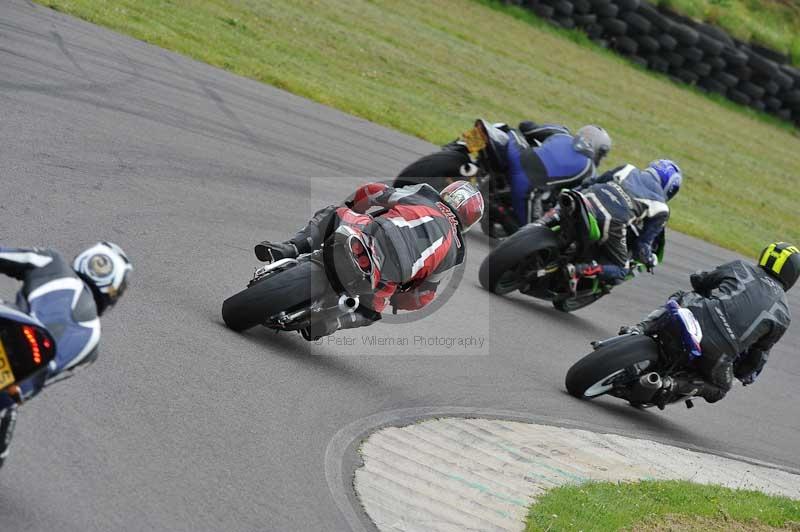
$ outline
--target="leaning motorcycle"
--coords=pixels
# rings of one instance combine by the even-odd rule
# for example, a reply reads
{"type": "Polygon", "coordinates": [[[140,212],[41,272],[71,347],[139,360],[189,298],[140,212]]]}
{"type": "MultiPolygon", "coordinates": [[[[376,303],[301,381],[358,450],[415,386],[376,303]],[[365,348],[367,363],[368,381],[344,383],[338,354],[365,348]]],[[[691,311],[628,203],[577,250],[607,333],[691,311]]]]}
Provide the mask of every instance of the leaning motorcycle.
{"type": "MultiPolygon", "coordinates": [[[[536,298],[550,301],[557,310],[571,312],[591,304],[610,292],[613,286],[596,277],[576,279],[568,269],[576,263],[590,262],[597,254],[601,231],[583,195],[574,190],[565,190],[558,196],[561,212],[560,224],[553,226],[530,224],[505,239],[484,258],[479,271],[479,281],[484,288],[498,295],[503,295],[516,291],[536,298]]],[[[660,263],[663,257],[665,240],[663,230],[655,242],[656,255],[660,263]]],[[[632,273],[646,269],[643,264],[635,262],[632,273]]]]}
{"type": "Polygon", "coordinates": [[[56,349],[54,340],[43,324],[35,318],[21,312],[15,308],[0,301],[0,400],[4,406],[0,414],[0,468],[7,457],[17,415],[17,405],[23,401],[23,383],[27,381],[43,381],[50,365],[54,360],[56,349]]]}
{"type": "MultiPolygon", "coordinates": [[[[507,174],[508,170],[505,156],[507,144],[512,136],[522,149],[531,147],[525,137],[516,130],[506,126],[496,127],[479,118],[472,128],[462,134],[460,138],[442,147],[440,151],[423,157],[406,167],[395,180],[393,186],[404,186],[424,182],[439,190],[456,180],[468,180],[477,185],[485,199],[487,211],[481,221],[482,232],[492,237],[504,237],[514,233],[521,227],[512,207],[510,184],[507,174]]],[[[543,181],[534,183],[528,199],[528,222],[534,221],[555,205],[560,190],[578,184],[569,182],[553,183],[543,181]]]]}
{"type": "Polygon", "coordinates": [[[364,235],[344,225],[329,229],[322,249],[300,256],[296,259],[284,259],[259,267],[245,289],[225,300],[222,307],[222,316],[226,326],[238,332],[260,325],[278,331],[299,331],[306,340],[315,340],[340,328],[358,327],[379,319],[380,315],[363,302],[369,301],[371,272],[375,266],[368,251],[369,247],[364,235]]]}
{"type": "MultiPolygon", "coordinates": [[[[593,343],[594,351],[575,363],[569,370],[566,377],[566,387],[569,393],[578,398],[591,399],[604,395],[608,395],[626,400],[632,405],[643,408],[654,406],[659,395],[669,388],[670,381],[675,378],[702,379],[698,366],[703,353],[700,344],[702,333],[699,324],[689,310],[682,308],[674,300],[666,304],[666,311],[653,331],[646,334],[628,334],[593,343]]],[[[679,395],[669,394],[659,402],[659,407],[684,400],[689,408],[693,406],[690,395],[679,395]]]]}

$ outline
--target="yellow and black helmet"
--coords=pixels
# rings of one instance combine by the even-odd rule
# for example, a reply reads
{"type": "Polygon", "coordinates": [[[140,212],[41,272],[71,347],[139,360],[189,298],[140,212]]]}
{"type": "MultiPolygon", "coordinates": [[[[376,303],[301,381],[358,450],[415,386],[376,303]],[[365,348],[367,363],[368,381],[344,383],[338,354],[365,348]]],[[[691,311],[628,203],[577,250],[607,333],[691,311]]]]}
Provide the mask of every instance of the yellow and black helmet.
{"type": "Polygon", "coordinates": [[[796,246],[783,242],[769,244],[762,252],[759,259],[759,265],[768,273],[775,278],[779,280],[787,291],[794,285],[800,275],[800,251],[796,246]]]}

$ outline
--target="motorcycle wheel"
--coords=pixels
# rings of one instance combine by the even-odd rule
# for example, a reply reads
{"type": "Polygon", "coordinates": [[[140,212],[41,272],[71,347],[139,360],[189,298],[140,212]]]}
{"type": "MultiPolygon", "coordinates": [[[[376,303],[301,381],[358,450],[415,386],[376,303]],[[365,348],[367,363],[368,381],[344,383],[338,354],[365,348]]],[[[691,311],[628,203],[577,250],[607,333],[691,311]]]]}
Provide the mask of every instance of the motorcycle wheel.
{"type": "Polygon", "coordinates": [[[461,177],[460,167],[470,162],[468,155],[459,150],[444,150],[424,156],[411,164],[399,173],[392,186],[397,187],[425,183],[440,191],[454,180],[467,178],[461,177]]]}
{"type": "Polygon", "coordinates": [[[322,266],[312,261],[304,261],[286,270],[279,272],[256,283],[225,300],[222,307],[222,316],[226,325],[234,331],[243,331],[256,325],[265,323],[268,318],[278,314],[282,311],[292,311],[309,304],[330,289],[329,281],[322,266]]]}
{"type": "Polygon", "coordinates": [[[587,355],[572,366],[567,373],[565,384],[568,392],[577,398],[589,399],[603,395],[612,389],[617,381],[632,367],[639,375],[658,362],[659,356],[659,350],[655,341],[647,335],[633,335],[602,347],[587,355]]]}
{"type": "Polygon", "coordinates": [[[0,466],[1,468],[9,454],[9,449],[16,421],[17,413],[16,405],[4,410],[0,419],[0,466]]]}
{"type": "Polygon", "coordinates": [[[554,300],[552,303],[555,309],[567,313],[583,308],[593,303],[603,296],[600,294],[591,294],[589,295],[580,297],[558,300],[554,300]]]}
{"type": "Polygon", "coordinates": [[[529,225],[504,240],[485,257],[479,269],[479,281],[484,288],[498,295],[506,294],[522,288],[524,283],[525,268],[530,269],[537,268],[558,254],[558,238],[549,228],[529,225]],[[531,259],[535,254],[535,263],[531,265],[531,259]]]}

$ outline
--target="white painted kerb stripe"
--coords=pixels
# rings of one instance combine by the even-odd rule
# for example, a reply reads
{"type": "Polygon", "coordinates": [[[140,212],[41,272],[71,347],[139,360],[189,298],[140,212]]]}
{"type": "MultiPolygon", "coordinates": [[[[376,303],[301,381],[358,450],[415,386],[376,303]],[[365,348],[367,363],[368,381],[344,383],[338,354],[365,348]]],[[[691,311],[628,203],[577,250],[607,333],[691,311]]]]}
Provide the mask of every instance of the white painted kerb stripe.
{"type": "Polygon", "coordinates": [[[361,447],[364,465],[355,472],[355,490],[366,512],[381,531],[454,531],[475,530],[522,531],[528,505],[537,496],[553,486],[597,480],[681,479],[736,488],[755,489],[800,499],[800,475],[639,439],[543,425],[483,419],[443,418],[399,428],[389,427],[372,434],[361,447]]]}

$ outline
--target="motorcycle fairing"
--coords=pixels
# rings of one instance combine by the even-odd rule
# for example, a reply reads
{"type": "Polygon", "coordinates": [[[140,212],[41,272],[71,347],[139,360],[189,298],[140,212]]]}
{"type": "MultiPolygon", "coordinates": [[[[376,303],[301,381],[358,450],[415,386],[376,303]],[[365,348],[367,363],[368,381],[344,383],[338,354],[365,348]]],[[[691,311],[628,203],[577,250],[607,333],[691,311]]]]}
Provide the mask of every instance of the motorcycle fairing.
{"type": "Polygon", "coordinates": [[[703,335],[701,327],[698,321],[689,309],[683,308],[674,300],[670,300],[665,307],[673,320],[678,326],[681,336],[681,340],[688,353],[691,360],[701,357],[702,353],[701,343],[703,335]]]}

